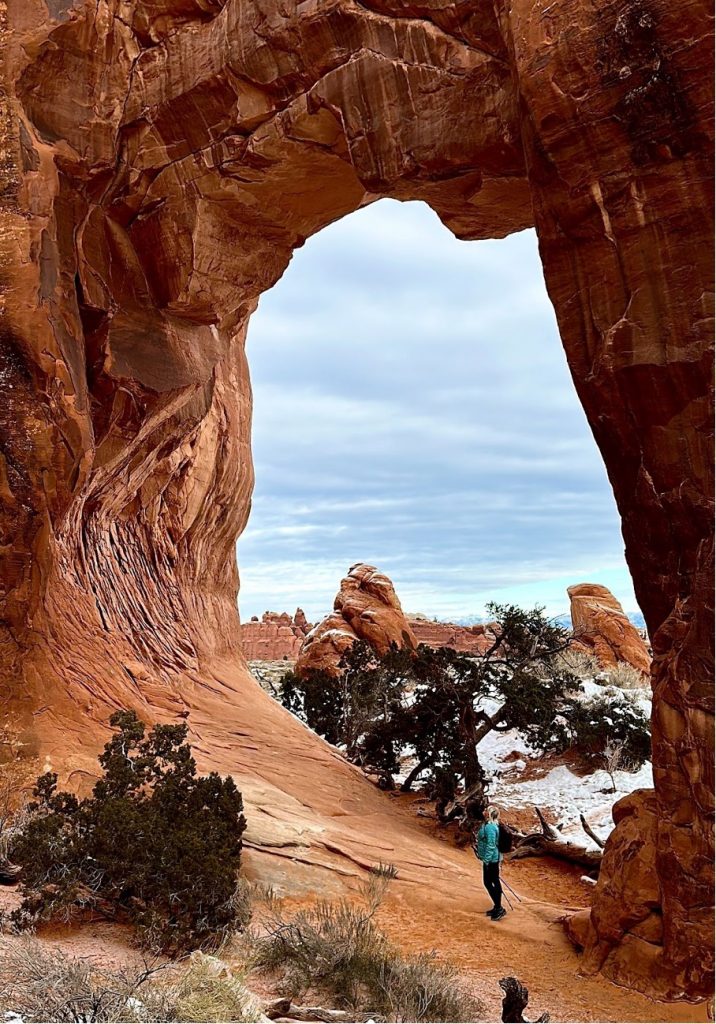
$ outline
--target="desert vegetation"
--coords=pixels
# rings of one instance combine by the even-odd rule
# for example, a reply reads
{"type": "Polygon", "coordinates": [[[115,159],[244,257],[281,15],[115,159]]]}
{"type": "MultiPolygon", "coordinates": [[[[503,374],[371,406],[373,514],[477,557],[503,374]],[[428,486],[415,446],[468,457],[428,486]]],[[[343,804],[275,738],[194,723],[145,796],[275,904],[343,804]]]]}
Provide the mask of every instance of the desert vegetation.
{"type": "Polygon", "coordinates": [[[11,923],[22,930],[44,919],[69,918],[87,909],[132,923],[141,945],[176,956],[191,949],[217,947],[228,934],[248,921],[248,907],[238,876],[245,825],[242,798],[231,778],[223,779],[216,773],[198,776],[185,725],[157,725],[148,733],[133,711],[120,711],[109,720],[115,731],[99,758],[102,773],[89,798],[57,790],[57,775],[48,772],[37,780],[27,820],[9,847],[9,856],[21,868],[22,905],[11,915],[11,923]]]}
{"type": "Polygon", "coordinates": [[[635,701],[616,691],[602,697],[585,699],[582,678],[593,667],[586,657],[570,651],[571,637],[567,630],[546,618],[541,608],[525,611],[513,606],[491,605],[489,611],[496,622],[494,642],[481,654],[461,654],[447,647],[434,649],[421,644],[415,652],[393,648],[380,658],[365,643],[357,642],[343,654],[337,677],[321,671],[285,675],[279,688],[282,702],[328,741],[342,746],[351,760],[380,775],[383,786],[392,787],[402,759],[409,755],[413,765],[401,783],[406,792],[419,780],[435,801],[438,814],[443,819],[455,810],[455,797],[461,792],[461,811],[474,815],[483,809],[489,782],[480,760],[480,745],[490,733],[517,730],[535,751],[559,753],[572,750],[590,765],[604,763],[604,748],[609,741],[620,743],[622,768],[637,768],[648,758],[650,737],[647,719],[635,701]]]}
{"type": "Polygon", "coordinates": [[[176,967],[156,959],[147,960],[135,968],[114,969],[98,965],[89,958],[77,958],[30,938],[5,945],[0,956],[0,1008],[29,1024],[51,1021],[57,1024],[115,1024],[148,1024],[154,1022],[207,1024],[218,1021],[251,1024],[261,1018],[259,1004],[246,987],[242,979],[214,957],[194,954],[176,967]]]}
{"type": "Polygon", "coordinates": [[[250,961],[255,969],[272,977],[281,992],[292,1001],[310,996],[347,1011],[346,1020],[377,1018],[393,1021],[470,1021],[478,1018],[483,1008],[453,966],[438,959],[435,952],[406,956],[379,930],[375,918],[395,870],[388,865],[381,865],[367,877],[356,899],[323,900],[290,916],[285,913],[280,902],[268,894],[265,930],[252,938],[250,961]]]}

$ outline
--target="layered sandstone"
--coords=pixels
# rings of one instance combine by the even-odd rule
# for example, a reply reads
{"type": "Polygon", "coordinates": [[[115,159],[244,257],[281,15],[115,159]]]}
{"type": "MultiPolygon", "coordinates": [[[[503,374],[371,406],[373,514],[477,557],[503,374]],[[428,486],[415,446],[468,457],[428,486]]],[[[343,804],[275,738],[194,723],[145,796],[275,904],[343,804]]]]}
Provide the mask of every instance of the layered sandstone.
{"type": "Polygon", "coordinates": [[[438,622],[423,618],[413,617],[408,617],[408,621],[417,642],[434,648],[449,647],[460,652],[470,654],[483,654],[494,642],[496,637],[490,624],[478,624],[471,626],[463,626],[452,623],[438,622]]]}
{"type": "Polygon", "coordinates": [[[584,583],[568,587],[573,632],[579,643],[596,657],[602,667],[613,668],[620,662],[625,662],[647,675],[650,671],[651,659],[644,640],[625,614],[621,605],[607,587],[597,584],[584,583]]]}
{"type": "Polygon", "coordinates": [[[310,630],[302,644],[296,664],[297,673],[321,670],[336,675],[342,655],[357,640],[364,641],[380,655],[386,654],[392,643],[401,648],[416,648],[416,638],[405,616],[391,580],[372,566],[357,562],[342,580],[334,602],[334,610],[310,630]]]}
{"type": "Polygon", "coordinates": [[[242,652],[248,661],[274,661],[287,660],[296,661],[302,642],[312,626],[307,621],[302,609],[298,608],[294,616],[284,613],[264,612],[260,620],[256,617],[240,625],[240,641],[242,652]]]}
{"type": "MultiPolygon", "coordinates": [[[[251,388],[243,346],[248,320],[261,294],[279,279],[295,249],[323,226],[380,197],[425,200],[460,239],[494,237],[534,225],[570,371],[614,489],[630,568],[652,642],[656,859],[664,939],[646,969],[623,968],[628,982],[696,996],[712,986],[713,819],[713,418],[709,297],[712,293],[712,41],[707,0],[604,2],[533,0],[384,0],[283,3],[267,0],[8,0],[0,5],[4,81],[0,91],[2,316],[0,320],[0,691],[29,751],[81,777],[91,767],[110,711],[129,704],[150,720],[188,713],[203,765],[237,773],[249,797],[255,849],[269,851],[291,842],[292,865],[318,859],[334,868],[396,858],[417,878],[415,837],[390,824],[377,795],[259,691],[241,665],[234,546],[249,513],[253,476],[250,447],[251,388]],[[375,836],[396,852],[381,856],[375,836]]],[[[592,916],[598,923],[609,883],[626,905],[635,895],[608,856],[592,916]]],[[[420,878],[443,876],[432,846],[420,878]]],[[[616,954],[627,947],[617,928],[602,940],[616,954]]],[[[609,848],[645,822],[617,824],[609,848]]]]}

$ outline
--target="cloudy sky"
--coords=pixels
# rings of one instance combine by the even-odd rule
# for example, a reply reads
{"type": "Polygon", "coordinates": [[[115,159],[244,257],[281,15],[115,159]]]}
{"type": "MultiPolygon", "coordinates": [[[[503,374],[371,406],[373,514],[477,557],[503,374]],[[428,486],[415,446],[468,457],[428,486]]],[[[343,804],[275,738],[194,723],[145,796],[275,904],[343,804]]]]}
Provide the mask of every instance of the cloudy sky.
{"type": "Polygon", "coordinates": [[[257,480],[250,522],[238,545],[243,620],[267,609],[292,611],[298,604],[314,619],[330,608],[341,577],[357,560],[375,564],[393,579],[404,609],[442,618],[480,617],[488,600],[544,605],[552,615],[568,610],[565,588],[574,582],[604,582],[631,612],[637,607],[625,562],[616,508],[601,461],[572,386],[543,280],[534,232],[527,231],[499,241],[463,242],[455,240],[426,205],[383,200],[327,228],[298,251],[283,278],[262,299],[249,331],[248,346],[255,401],[253,444],[257,480]]]}

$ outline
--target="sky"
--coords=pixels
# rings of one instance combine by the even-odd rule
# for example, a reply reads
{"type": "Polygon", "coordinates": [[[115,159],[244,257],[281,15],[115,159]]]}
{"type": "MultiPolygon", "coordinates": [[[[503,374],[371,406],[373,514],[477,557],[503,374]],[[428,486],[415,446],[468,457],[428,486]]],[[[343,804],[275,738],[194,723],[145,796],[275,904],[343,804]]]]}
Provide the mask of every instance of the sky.
{"type": "Polygon", "coordinates": [[[253,447],[257,483],[249,523],[237,546],[241,580],[239,604],[243,621],[266,610],[292,611],[299,605],[313,621],[330,610],[341,579],[354,562],[369,562],[390,576],[405,610],[452,621],[483,617],[487,601],[545,607],[552,616],[568,611],[567,585],[583,581],[608,585],[629,613],[638,610],[624,556],[618,516],[606,474],[571,381],[545,287],[533,230],[498,240],[458,242],[425,204],[381,200],[324,229],[298,250],[281,280],[263,296],[249,327],[247,346],[254,396],[253,447]]]}

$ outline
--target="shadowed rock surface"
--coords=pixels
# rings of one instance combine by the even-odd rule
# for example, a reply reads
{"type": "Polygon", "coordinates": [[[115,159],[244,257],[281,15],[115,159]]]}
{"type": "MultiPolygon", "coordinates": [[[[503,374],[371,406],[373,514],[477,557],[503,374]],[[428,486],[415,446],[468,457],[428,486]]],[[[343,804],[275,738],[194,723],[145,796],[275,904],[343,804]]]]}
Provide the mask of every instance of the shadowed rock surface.
{"type": "MultiPolygon", "coordinates": [[[[248,517],[253,478],[250,448],[251,392],[244,350],[245,328],[261,294],[281,276],[294,248],[325,225],[382,196],[425,200],[459,238],[495,237],[535,225],[547,283],[575,386],[606,464],[622,520],[626,554],[653,646],[656,867],[664,940],[643,970],[615,929],[603,940],[599,955],[624,950],[626,981],[673,997],[705,995],[712,988],[713,778],[712,289],[712,37],[706,0],[456,2],[386,0],[279,3],[269,0],[2,0],[1,223],[0,474],[0,693],[31,757],[46,758],[80,785],[92,769],[110,711],[129,704],[150,721],[188,713],[202,765],[237,773],[248,800],[256,850],[291,852],[295,885],[301,863],[331,867],[331,878],[384,858],[406,865],[404,876],[454,887],[456,878],[435,845],[416,855],[415,836],[353,770],[261,693],[243,665],[239,642],[235,541],[248,517]]],[[[629,815],[615,827],[592,917],[598,932],[607,886],[627,902],[633,893],[609,852],[646,823],[629,815]]]]}
{"type": "Polygon", "coordinates": [[[626,662],[645,674],[650,674],[651,659],[644,641],[626,615],[621,605],[610,591],[603,585],[583,583],[568,588],[572,625],[573,630],[580,644],[596,657],[603,668],[613,668],[620,662],[626,662]]]}

